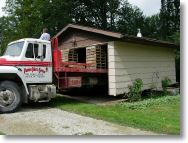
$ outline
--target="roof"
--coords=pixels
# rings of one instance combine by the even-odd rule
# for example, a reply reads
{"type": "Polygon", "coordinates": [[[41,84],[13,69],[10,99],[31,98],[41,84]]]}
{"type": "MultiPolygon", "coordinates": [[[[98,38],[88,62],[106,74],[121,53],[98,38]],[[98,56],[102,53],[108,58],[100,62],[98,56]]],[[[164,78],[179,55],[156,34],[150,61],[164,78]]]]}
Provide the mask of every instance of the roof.
{"type": "Polygon", "coordinates": [[[104,30],[91,27],[84,26],[73,24],[68,24],[67,26],[62,29],[62,30],[55,35],[55,37],[57,37],[69,29],[73,28],[71,29],[77,29],[81,30],[95,33],[103,35],[112,37],[117,38],[121,38],[124,36],[120,33],[112,32],[113,31],[108,31],[104,30]]]}
{"type": "Polygon", "coordinates": [[[71,29],[76,29],[85,31],[94,33],[99,34],[110,37],[115,38],[115,40],[125,41],[135,43],[147,44],[151,45],[155,45],[167,47],[171,47],[178,48],[179,46],[180,45],[171,42],[159,40],[145,37],[139,37],[127,35],[124,35],[120,33],[116,32],[108,31],[104,30],[91,27],[78,25],[74,24],[69,24],[65,27],[59,32],[54,36],[57,37],[61,35],[67,31],[71,29]]]}
{"type": "Polygon", "coordinates": [[[41,42],[42,43],[46,43],[50,44],[50,41],[44,40],[33,38],[25,38],[21,39],[14,41],[10,43],[9,44],[9,45],[15,43],[24,41],[33,42],[34,41],[40,43],[41,42]]]}
{"type": "Polygon", "coordinates": [[[178,48],[179,46],[180,45],[171,42],[159,40],[145,37],[141,37],[141,38],[135,36],[131,36],[125,35],[122,40],[125,41],[137,43],[141,43],[146,44],[159,46],[170,47],[178,48]]]}

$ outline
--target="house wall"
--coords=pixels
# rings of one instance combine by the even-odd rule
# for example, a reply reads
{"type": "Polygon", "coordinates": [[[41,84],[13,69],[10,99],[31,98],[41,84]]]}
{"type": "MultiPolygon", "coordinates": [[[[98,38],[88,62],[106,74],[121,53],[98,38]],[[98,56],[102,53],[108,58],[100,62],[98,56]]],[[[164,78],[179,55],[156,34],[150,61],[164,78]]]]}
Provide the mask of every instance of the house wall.
{"type": "Polygon", "coordinates": [[[135,79],[140,78],[143,80],[144,85],[143,89],[148,89],[154,87],[158,88],[159,90],[161,87],[161,80],[165,78],[165,77],[169,77],[174,83],[176,81],[175,66],[175,56],[174,51],[172,48],[168,48],[148,45],[128,43],[129,42],[109,42],[108,45],[108,63],[109,67],[108,71],[109,83],[109,95],[113,95],[115,96],[119,94],[122,94],[129,91],[128,86],[132,84],[135,79]]]}
{"type": "Polygon", "coordinates": [[[59,49],[68,49],[77,48],[86,47],[99,44],[105,44],[109,41],[110,41],[114,38],[98,34],[90,32],[88,32],[80,30],[74,29],[75,30],[71,30],[63,35],[58,37],[59,39],[59,46],[58,44],[59,49]]]}

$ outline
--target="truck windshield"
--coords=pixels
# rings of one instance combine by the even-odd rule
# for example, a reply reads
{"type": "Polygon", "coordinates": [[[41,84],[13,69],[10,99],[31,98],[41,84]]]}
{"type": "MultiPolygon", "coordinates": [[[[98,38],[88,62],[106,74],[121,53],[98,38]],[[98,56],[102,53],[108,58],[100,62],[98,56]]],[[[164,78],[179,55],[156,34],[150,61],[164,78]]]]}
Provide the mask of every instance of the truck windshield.
{"type": "Polygon", "coordinates": [[[4,54],[6,57],[6,55],[11,56],[20,56],[21,53],[23,48],[24,42],[17,42],[19,43],[14,43],[10,45],[9,44],[4,54]]]}

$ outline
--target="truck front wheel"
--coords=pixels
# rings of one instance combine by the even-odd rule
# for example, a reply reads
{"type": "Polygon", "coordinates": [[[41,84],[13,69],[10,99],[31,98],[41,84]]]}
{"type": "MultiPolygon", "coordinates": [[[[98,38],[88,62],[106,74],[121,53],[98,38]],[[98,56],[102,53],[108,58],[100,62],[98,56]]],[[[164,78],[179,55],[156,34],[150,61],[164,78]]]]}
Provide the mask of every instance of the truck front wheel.
{"type": "Polygon", "coordinates": [[[16,111],[21,104],[22,100],[21,99],[21,94],[20,94],[18,85],[16,83],[9,81],[4,81],[0,83],[0,113],[8,113],[16,111]]]}

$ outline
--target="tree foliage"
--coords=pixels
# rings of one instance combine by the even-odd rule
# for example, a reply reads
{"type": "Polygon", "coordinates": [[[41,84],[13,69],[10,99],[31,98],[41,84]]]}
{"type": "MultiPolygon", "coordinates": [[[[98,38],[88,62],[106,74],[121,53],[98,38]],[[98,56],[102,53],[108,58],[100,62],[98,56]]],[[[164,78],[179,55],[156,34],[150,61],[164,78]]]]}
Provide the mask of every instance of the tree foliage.
{"type": "Polygon", "coordinates": [[[16,31],[15,27],[16,23],[13,21],[16,20],[12,17],[1,17],[0,20],[0,54],[3,53],[5,48],[8,42],[9,43],[11,41],[16,40],[14,39],[18,39],[19,36],[17,32],[16,31]]]}
{"type": "Polygon", "coordinates": [[[99,28],[106,29],[114,30],[116,25],[115,24],[116,18],[120,4],[120,0],[75,0],[73,6],[72,12],[71,13],[73,21],[73,22],[84,25],[94,26],[99,28]]]}
{"type": "Polygon", "coordinates": [[[141,10],[137,7],[132,5],[126,0],[6,0],[6,5],[4,9],[8,16],[0,18],[0,41],[1,43],[0,48],[2,53],[8,42],[18,39],[28,37],[38,38],[41,34],[42,28],[47,27],[49,30],[51,35],[53,36],[65,26],[69,23],[73,23],[100,28],[102,29],[115,31],[120,32],[127,35],[137,35],[137,29],[140,28],[143,36],[148,37],[159,39],[174,41],[178,43],[178,35],[180,24],[180,7],[179,0],[161,0],[161,9],[160,13],[149,17],[145,16],[141,10]]]}
{"type": "Polygon", "coordinates": [[[119,11],[118,19],[117,23],[117,27],[118,31],[124,34],[132,35],[136,35],[137,34],[137,30],[138,28],[143,29],[144,27],[144,20],[145,18],[142,11],[139,8],[128,3],[128,1],[125,1],[122,5],[121,9],[119,11]]]}
{"type": "Polygon", "coordinates": [[[180,1],[178,0],[161,0],[161,4],[160,17],[160,29],[161,29],[160,31],[161,35],[160,33],[160,38],[164,40],[169,40],[173,41],[171,40],[174,40],[169,37],[171,36],[177,32],[180,31],[180,1]]]}

